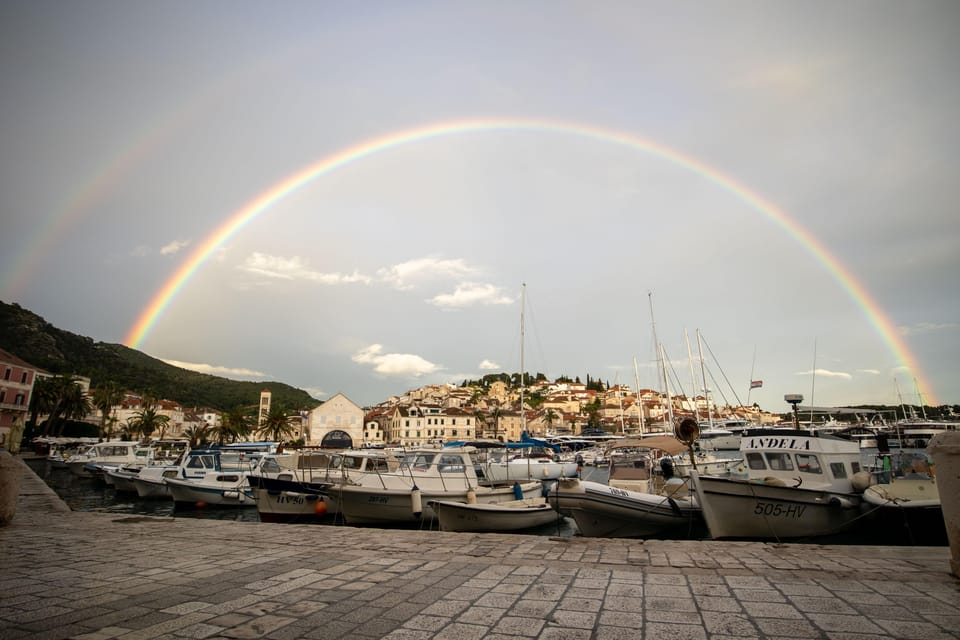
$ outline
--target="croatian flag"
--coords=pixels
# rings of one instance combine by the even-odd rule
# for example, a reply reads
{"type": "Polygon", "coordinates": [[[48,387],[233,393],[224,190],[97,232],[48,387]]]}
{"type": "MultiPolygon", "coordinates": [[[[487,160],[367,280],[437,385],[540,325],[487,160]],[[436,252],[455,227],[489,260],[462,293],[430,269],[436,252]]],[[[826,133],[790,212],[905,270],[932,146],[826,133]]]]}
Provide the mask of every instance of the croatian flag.
{"type": "Polygon", "coordinates": [[[754,380],[756,381],[751,381],[750,386],[751,389],[758,388],[762,387],[763,383],[762,380],[754,380]]]}

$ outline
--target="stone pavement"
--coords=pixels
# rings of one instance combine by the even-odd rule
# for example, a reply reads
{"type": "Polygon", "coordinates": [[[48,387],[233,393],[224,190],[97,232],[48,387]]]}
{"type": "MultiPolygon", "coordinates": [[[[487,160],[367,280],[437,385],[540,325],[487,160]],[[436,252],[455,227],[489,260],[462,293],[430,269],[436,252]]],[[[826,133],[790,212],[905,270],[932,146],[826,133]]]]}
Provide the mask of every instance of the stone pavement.
{"type": "Polygon", "coordinates": [[[353,638],[387,638],[401,640],[500,638],[630,640],[786,638],[875,639],[960,639],[960,582],[950,574],[948,548],[868,547],[726,542],[653,541],[455,533],[307,525],[250,523],[73,512],[24,464],[18,511],[11,524],[0,528],[0,640],[74,638],[82,640],[353,638]]]}

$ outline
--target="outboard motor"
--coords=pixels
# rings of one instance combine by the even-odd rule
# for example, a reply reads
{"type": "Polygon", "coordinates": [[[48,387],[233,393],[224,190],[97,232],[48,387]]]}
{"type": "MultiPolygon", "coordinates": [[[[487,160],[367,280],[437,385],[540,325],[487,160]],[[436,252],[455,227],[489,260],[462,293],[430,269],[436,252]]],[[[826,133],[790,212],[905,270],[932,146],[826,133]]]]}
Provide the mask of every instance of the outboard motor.
{"type": "Polygon", "coordinates": [[[659,463],[661,470],[662,475],[664,480],[668,480],[674,477],[675,474],[672,459],[668,457],[662,457],[659,463]]]}

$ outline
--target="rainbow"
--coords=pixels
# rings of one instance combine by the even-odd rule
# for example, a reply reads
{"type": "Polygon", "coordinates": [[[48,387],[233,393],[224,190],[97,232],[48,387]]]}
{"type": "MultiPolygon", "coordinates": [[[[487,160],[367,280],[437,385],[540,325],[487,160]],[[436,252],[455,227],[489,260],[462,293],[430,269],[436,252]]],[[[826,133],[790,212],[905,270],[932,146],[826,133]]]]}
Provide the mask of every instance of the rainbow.
{"type": "Polygon", "coordinates": [[[932,392],[921,380],[919,365],[895,326],[866,289],[840,261],[818,240],[777,206],[720,171],[692,157],[648,139],[622,132],[573,122],[510,118],[468,119],[436,123],[383,135],[340,150],[298,170],[275,184],[233,213],[195,248],[150,300],[123,341],[132,348],[138,348],[166,309],[192,276],[217,249],[246,225],[277,203],[314,180],[340,168],[363,159],[407,144],[449,136],[488,132],[527,131],[574,135],[623,146],[658,157],[697,174],[740,199],[784,229],[832,273],[835,279],[862,310],[867,319],[900,363],[917,377],[919,390],[929,403],[936,403],[932,392]]]}

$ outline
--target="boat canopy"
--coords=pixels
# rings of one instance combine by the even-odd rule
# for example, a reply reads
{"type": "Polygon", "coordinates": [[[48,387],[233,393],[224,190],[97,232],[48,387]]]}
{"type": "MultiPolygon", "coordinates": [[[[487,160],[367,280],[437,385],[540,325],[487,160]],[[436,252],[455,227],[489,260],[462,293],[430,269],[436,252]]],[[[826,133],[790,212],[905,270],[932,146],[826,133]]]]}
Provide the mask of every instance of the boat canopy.
{"type": "Polygon", "coordinates": [[[663,451],[670,455],[675,455],[687,451],[687,445],[672,436],[651,436],[643,438],[621,440],[606,446],[607,450],[622,448],[637,448],[658,449],[663,451]]]}

